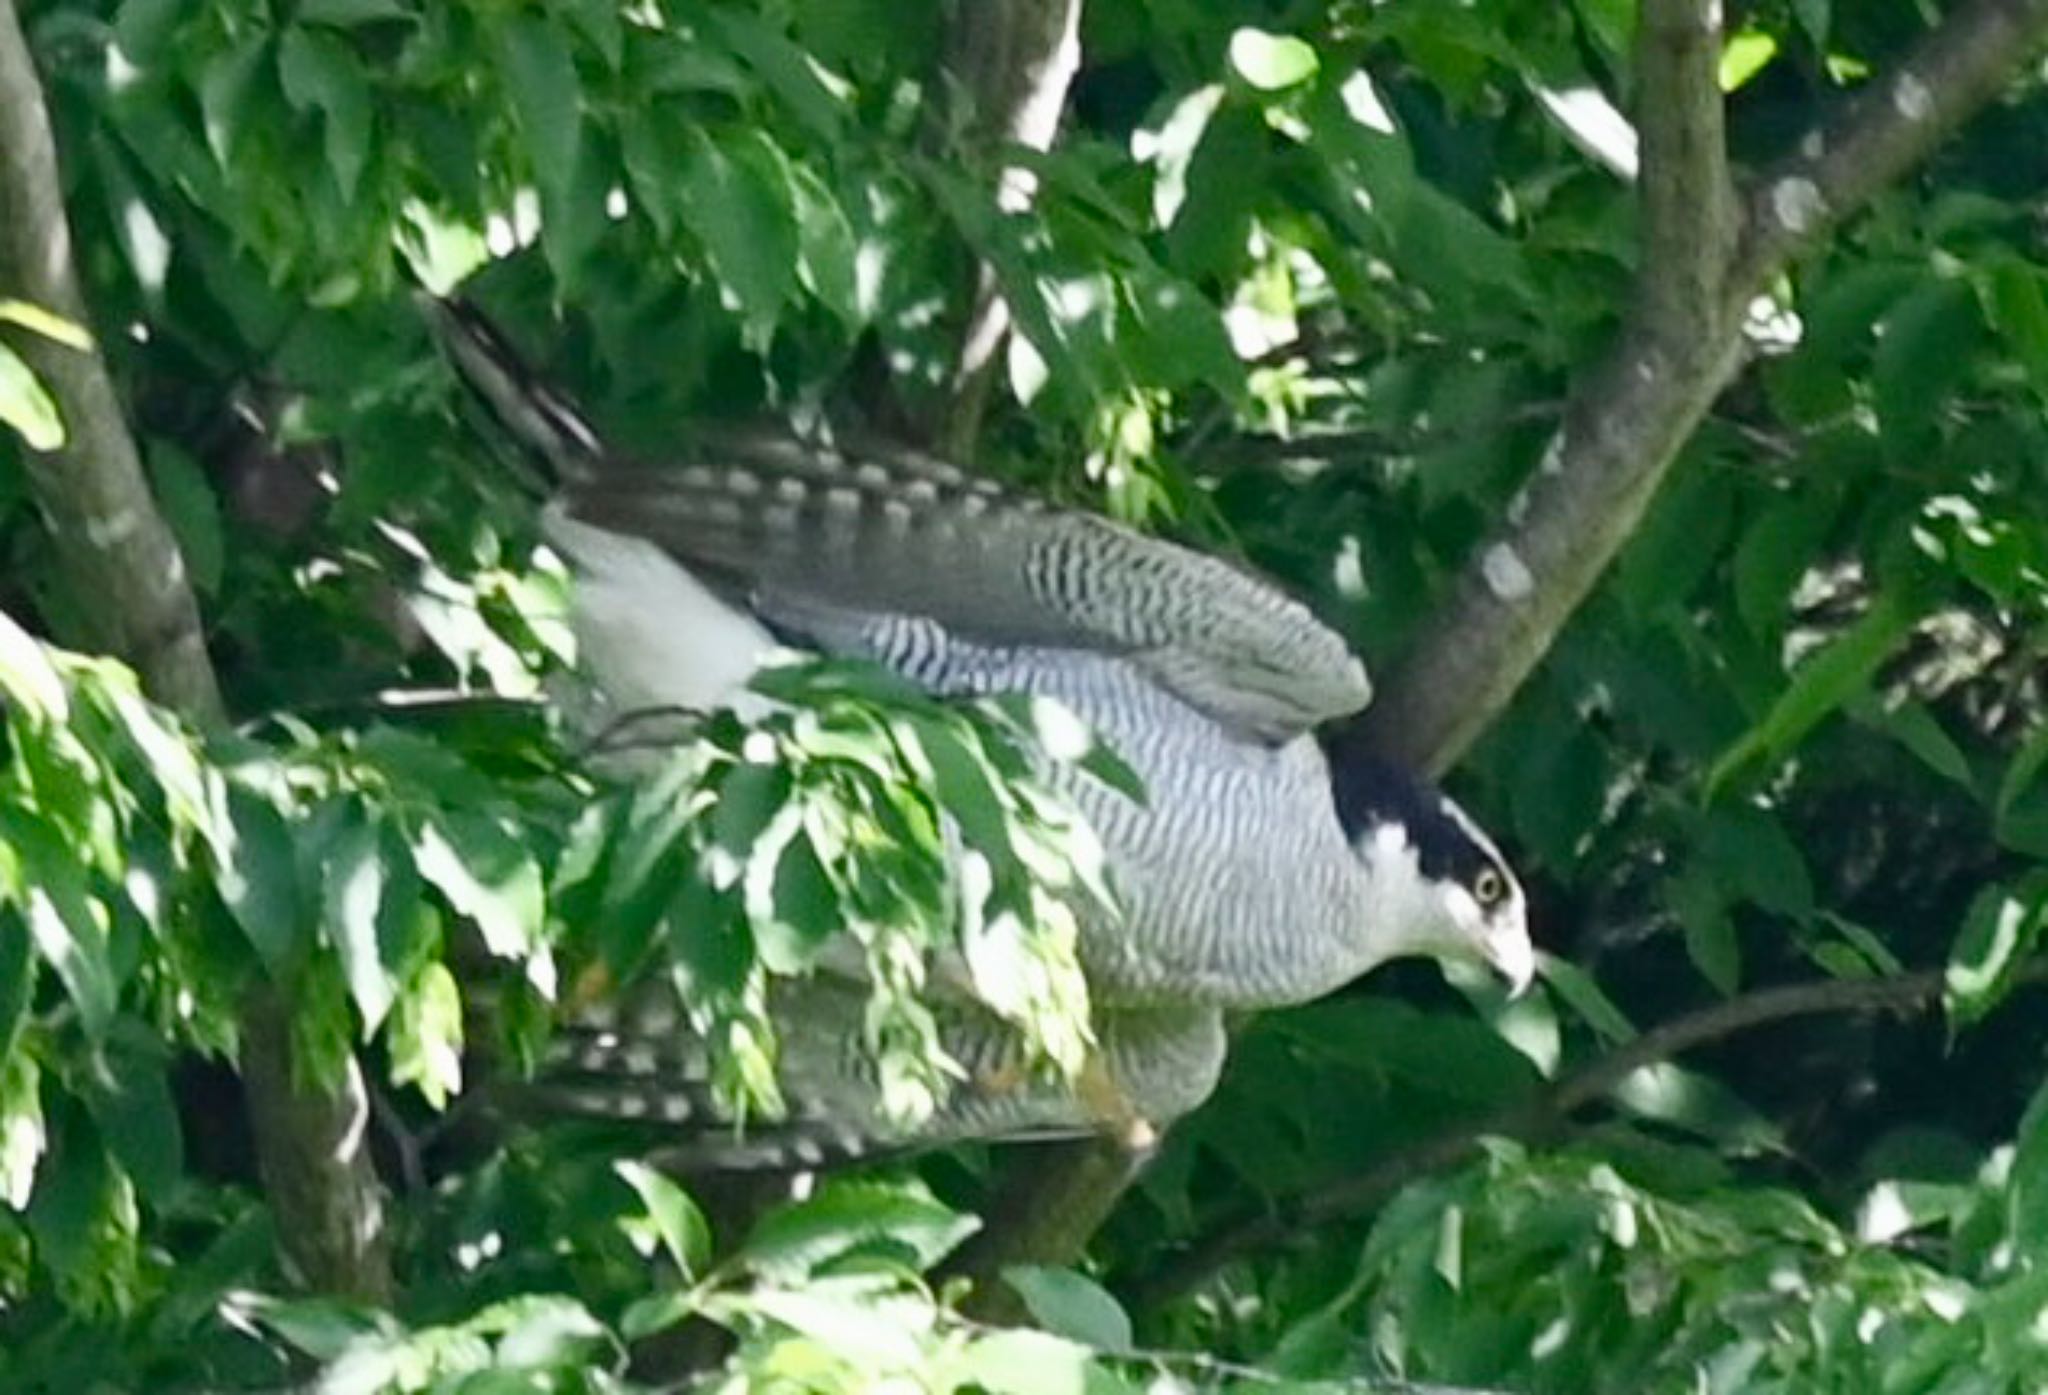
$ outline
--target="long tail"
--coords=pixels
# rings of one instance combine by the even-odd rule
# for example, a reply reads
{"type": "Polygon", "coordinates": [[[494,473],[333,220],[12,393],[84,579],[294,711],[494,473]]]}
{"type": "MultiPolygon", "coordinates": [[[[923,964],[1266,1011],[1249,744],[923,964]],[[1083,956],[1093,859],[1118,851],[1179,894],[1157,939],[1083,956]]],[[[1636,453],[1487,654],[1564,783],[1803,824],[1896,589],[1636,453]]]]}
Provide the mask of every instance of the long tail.
{"type": "Polygon", "coordinates": [[[421,294],[418,299],[434,336],[459,377],[497,426],[523,453],[537,459],[545,484],[556,487],[592,478],[601,469],[608,450],[597,432],[569,402],[533,375],[519,355],[482,314],[466,302],[421,294]]]}

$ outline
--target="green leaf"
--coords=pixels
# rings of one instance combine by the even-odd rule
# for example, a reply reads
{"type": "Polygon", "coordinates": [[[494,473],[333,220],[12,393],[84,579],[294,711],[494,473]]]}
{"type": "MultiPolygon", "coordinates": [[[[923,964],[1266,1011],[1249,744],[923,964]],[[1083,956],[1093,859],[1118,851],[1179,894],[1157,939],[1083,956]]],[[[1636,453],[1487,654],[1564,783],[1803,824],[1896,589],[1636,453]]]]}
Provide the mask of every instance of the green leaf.
{"type": "Polygon", "coordinates": [[[919,1271],[935,1265],[981,1226],[977,1218],[951,1210],[919,1189],[898,1184],[837,1179],[810,1199],[767,1212],[756,1224],[738,1255],[751,1271],[775,1282],[796,1282],[858,1250],[884,1248],[906,1251],[919,1271]]]}
{"type": "Polygon", "coordinates": [[[301,28],[287,29],[279,47],[279,78],[285,97],[297,111],[318,110],[323,118],[326,158],[345,202],[353,199],[368,155],[374,108],[362,67],[351,46],[331,33],[301,28]]]}
{"type": "Polygon", "coordinates": [[[2016,886],[1991,886],[1974,898],[1949,957],[1944,980],[1944,1003],[1952,1022],[1965,1026],[1980,1020],[2002,1001],[2011,986],[2014,971],[2032,952],[2041,935],[2044,911],[2048,911],[2048,880],[2037,874],[2016,886]]]}
{"type": "Polygon", "coordinates": [[[858,265],[859,251],[850,221],[831,191],[813,170],[801,163],[789,165],[800,244],[799,272],[804,287],[851,330],[864,326],[875,310],[871,288],[864,288],[858,265]]]}
{"type": "Polygon", "coordinates": [[[166,56],[163,51],[188,9],[182,0],[122,0],[114,18],[113,35],[124,56],[139,66],[151,66],[166,56]]]}
{"type": "Polygon", "coordinates": [[[1912,631],[1915,620],[1912,610],[1895,595],[1885,594],[1875,599],[1866,614],[1800,665],[1785,690],[1760,722],[1730,745],[1713,763],[1706,780],[1706,795],[1711,800],[1744,768],[1759,760],[1774,763],[1790,752],[1815,726],[1864,689],[1871,675],[1898,649],[1912,631]]]}
{"type": "Polygon", "coordinates": [[[492,954],[509,959],[522,959],[542,946],[543,892],[540,870],[533,856],[491,817],[465,810],[440,810],[431,815],[412,837],[412,850],[419,873],[433,885],[456,911],[474,922],[492,954]]]}
{"type": "Polygon", "coordinates": [[[1985,328],[1976,295],[1967,280],[1932,278],[1902,298],[1885,317],[1875,353],[1874,382],[1888,452],[1907,456],[1917,451],[1935,428],[1935,411],[1971,368],[1985,328]]]}
{"type": "Polygon", "coordinates": [[[1825,52],[1830,41],[1832,0],[1792,0],[1792,7],[1795,16],[1816,49],[1825,52]]]}
{"type": "Polygon", "coordinates": [[[64,684],[43,645],[21,627],[5,611],[0,611],[0,686],[8,701],[40,723],[67,721],[69,704],[64,684]]]}
{"type": "Polygon", "coordinates": [[[383,961],[378,942],[378,925],[383,907],[385,875],[381,854],[380,831],[358,804],[351,803],[343,823],[325,850],[323,920],[326,938],[336,952],[362,1022],[362,1033],[366,1040],[376,1032],[390,1010],[397,988],[383,961]]]}
{"type": "Polygon", "coordinates": [[[1823,490],[1801,488],[1773,501],[1744,529],[1734,557],[1734,579],[1737,608],[1745,624],[1759,637],[1775,637],[1781,629],[1791,594],[1825,540],[1837,510],[1836,500],[1823,490]]]}
{"type": "Polygon", "coordinates": [[[1700,851],[1710,884],[1742,896],[1766,910],[1797,920],[1812,915],[1816,897],[1806,859],[1778,817],[1764,809],[1743,807],[1718,810],[1709,816],[1700,840],[1700,851]]]}
{"type": "Polygon", "coordinates": [[[707,1220],[695,1201],[669,1177],[642,1163],[629,1159],[614,1163],[614,1171],[637,1193],[662,1245],[685,1280],[695,1280],[712,1258],[712,1238],[707,1220]]]}
{"type": "Polygon", "coordinates": [[[1050,1332],[1105,1353],[1130,1352],[1133,1341],[1133,1323],[1113,1295],[1096,1282],[1070,1269],[1016,1264],[1003,1270],[1003,1279],[1019,1293],[1034,1320],[1050,1332]]]}
{"type": "Polygon", "coordinates": [[[215,886],[233,918],[247,936],[273,980],[283,981],[308,944],[309,919],[300,883],[293,837],[282,815],[263,797],[230,781],[226,799],[229,835],[215,840],[215,886]]]}
{"type": "Polygon", "coordinates": [[[148,449],[148,459],[157,500],[178,545],[192,583],[202,594],[211,595],[219,589],[224,567],[224,535],[219,503],[201,467],[182,448],[163,440],[151,439],[148,449]]]}
{"type": "Polygon", "coordinates": [[[1852,700],[1851,711],[1858,721],[1896,741],[1931,769],[1968,791],[1974,792],[1974,779],[1968,758],[1924,702],[1908,702],[1894,708],[1884,706],[1873,700],[1852,700]]]}
{"type": "Polygon", "coordinates": [[[0,1202],[18,1212],[28,1205],[34,1186],[38,1166],[48,1144],[40,1091],[41,1071],[35,1059],[26,1051],[10,1048],[0,1052],[0,1202]]]}
{"type": "Polygon", "coordinates": [[[760,960],[774,973],[795,973],[812,963],[819,949],[843,923],[838,890],[825,868],[809,835],[801,830],[782,844],[774,858],[772,881],[769,888],[770,916],[754,916],[754,940],[760,960]]]}
{"type": "Polygon", "coordinates": [[[743,914],[737,888],[714,888],[699,875],[684,876],[663,913],[662,924],[679,996],[688,1003],[713,1003],[726,1000],[741,990],[756,959],[751,931],[743,914]]]}
{"type": "Polygon", "coordinates": [[[160,1047],[152,1041],[140,1049],[128,1047],[111,1054],[107,1070],[91,1081],[83,1097],[104,1142],[145,1198],[160,1206],[169,1203],[184,1174],[184,1150],[179,1115],[160,1047]]]}
{"type": "Polygon", "coordinates": [[[2007,1228],[2018,1251],[2036,1265],[2043,1254],[2048,1254],[2048,1081],[2044,1081],[2034,1092],[2018,1126],[2015,1151],[2010,1173],[2012,1179],[2007,1208],[2007,1228]]]}
{"type": "Polygon", "coordinates": [[[250,118],[250,104],[256,95],[256,81],[262,73],[272,39],[268,33],[251,34],[236,46],[212,56],[198,84],[201,115],[208,146],[223,169],[236,158],[250,118]]]}
{"type": "Polygon", "coordinates": [[[1002,851],[1010,847],[1009,815],[998,789],[983,761],[950,726],[919,715],[899,722],[896,727],[914,734],[915,745],[932,768],[940,804],[959,824],[970,845],[985,851],[1002,851]]]}
{"type": "Polygon", "coordinates": [[[62,419],[54,402],[27,364],[6,343],[0,343],[0,420],[18,433],[32,450],[50,452],[61,448],[67,439],[62,419]]]}
{"type": "Polygon", "coordinates": [[[1741,948],[1732,917],[1712,878],[1694,873],[1672,880],[1666,897],[1676,909],[1683,930],[1689,959],[1723,996],[1735,994],[1741,983],[1741,948]]]}
{"type": "Polygon", "coordinates": [[[703,7],[693,15],[755,70],[789,109],[790,113],[833,148],[839,144],[846,117],[846,104],[823,79],[809,54],[757,15],[737,8],[703,7]]]}
{"type": "Polygon", "coordinates": [[[1134,277],[1125,285],[1135,332],[1124,340],[1125,362],[1146,382],[1165,389],[1178,389],[1195,382],[1202,382],[1230,401],[1242,400],[1247,390],[1246,369],[1237,355],[1218,308],[1191,285],[1168,275],[1134,277]]]}
{"type": "Polygon", "coordinates": [[[1053,1335],[1027,1330],[999,1331],[976,1339],[956,1360],[960,1380],[992,1395],[1085,1395],[1089,1388],[1089,1365],[1091,1354],[1087,1348],[1053,1335]]]}
{"type": "Polygon", "coordinates": [[[35,304],[17,299],[0,297],[0,323],[15,324],[55,343],[85,353],[93,352],[95,346],[93,338],[87,330],[73,321],[35,304]]]}
{"type": "Polygon", "coordinates": [[[2042,270],[2021,259],[2000,259],[1989,272],[1988,295],[1990,320],[2037,382],[2048,380],[2048,293],[2044,293],[2042,270]]]}
{"type": "Polygon", "coordinates": [[[2048,726],[2043,726],[2030,735],[2013,757],[2001,781],[1994,806],[1996,816],[2002,820],[2019,799],[2031,789],[2048,761],[2048,726]]]}
{"type": "Polygon", "coordinates": [[[60,1290],[73,1306],[88,1310],[108,1310],[128,1296],[125,1291],[133,1276],[137,1216],[133,1188],[119,1170],[83,1110],[61,1107],[52,1110],[52,1147],[46,1165],[40,1167],[26,1216],[40,1257],[58,1277],[60,1290]]]}
{"type": "Polygon", "coordinates": [[[712,840],[717,847],[737,859],[748,859],[765,830],[785,806],[791,794],[792,780],[789,768],[780,764],[744,762],[735,765],[719,784],[711,824],[712,840]]]}
{"type": "Polygon", "coordinates": [[[1724,45],[1719,66],[1719,86],[1724,93],[1734,92],[1744,86],[1776,57],[1778,45],[1775,37],[1767,32],[1753,28],[1746,28],[1729,37],[1724,45]]]}
{"type": "Polygon", "coordinates": [[[1539,957],[1542,981],[1585,1022],[1610,1043],[1620,1043],[1631,1039],[1637,1034],[1633,1024],[1589,973],[1568,961],[1543,953],[1539,957]]]}
{"type": "Polygon", "coordinates": [[[499,34],[507,93],[517,114],[521,136],[536,179],[542,187],[563,196],[574,188],[583,144],[584,99],[580,79],[565,35],[554,23],[534,15],[518,14],[507,20],[499,34]]]}
{"type": "Polygon", "coordinates": [[[412,17],[412,13],[401,0],[301,0],[296,9],[296,16],[302,22],[327,24],[342,27],[351,27],[391,20],[404,20],[412,17]]]}
{"type": "Polygon", "coordinates": [[[0,909],[0,1060],[16,1049],[18,1033],[33,999],[36,977],[36,961],[31,937],[22,918],[11,909],[0,909]]]}
{"type": "Polygon", "coordinates": [[[1228,55],[1232,68],[1250,85],[1263,91],[1277,91],[1305,82],[1319,71],[1319,57],[1311,46],[1298,38],[1272,34],[1253,28],[1239,28],[1229,40],[1228,55]]]}
{"type": "Polygon", "coordinates": [[[462,1053],[465,1031],[460,990],[448,967],[437,960],[424,964],[411,983],[399,995],[390,1016],[386,1035],[394,1085],[415,1085],[430,1105],[439,1111],[462,1087],[462,1053]]]}
{"type": "Polygon", "coordinates": [[[9,890],[22,906],[40,957],[58,974],[86,1032],[96,1038],[103,1035],[114,1016],[118,990],[109,951],[104,909],[91,897],[84,869],[61,835],[34,812],[15,806],[0,805],[0,838],[18,859],[20,885],[9,890]]]}
{"type": "Polygon", "coordinates": [[[801,246],[795,211],[795,198],[785,159],[765,134],[753,131],[713,133],[700,127],[691,129],[682,167],[673,177],[679,190],[681,219],[704,248],[714,273],[736,298],[749,321],[758,327],[772,326],[794,288],[801,246]]]}

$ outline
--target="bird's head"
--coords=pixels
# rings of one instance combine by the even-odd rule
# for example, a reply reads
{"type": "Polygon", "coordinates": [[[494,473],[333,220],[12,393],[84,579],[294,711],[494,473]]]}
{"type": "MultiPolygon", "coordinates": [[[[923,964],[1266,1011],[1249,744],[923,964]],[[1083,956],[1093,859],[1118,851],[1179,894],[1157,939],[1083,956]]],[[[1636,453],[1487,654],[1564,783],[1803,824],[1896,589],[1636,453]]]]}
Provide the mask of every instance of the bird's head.
{"type": "Polygon", "coordinates": [[[1536,967],[1522,887],[1496,845],[1462,809],[1438,791],[1385,762],[1349,753],[1332,761],[1333,789],[1340,821],[1371,882],[1372,932],[1385,958],[1413,955],[1480,963],[1498,972],[1517,996],[1532,982],[1536,967]]]}

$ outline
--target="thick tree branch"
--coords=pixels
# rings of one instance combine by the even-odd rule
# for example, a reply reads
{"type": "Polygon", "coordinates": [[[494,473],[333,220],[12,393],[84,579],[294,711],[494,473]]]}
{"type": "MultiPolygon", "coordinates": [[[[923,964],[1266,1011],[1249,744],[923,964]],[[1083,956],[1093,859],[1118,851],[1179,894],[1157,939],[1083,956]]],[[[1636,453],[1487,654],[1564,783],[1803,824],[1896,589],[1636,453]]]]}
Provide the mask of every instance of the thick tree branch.
{"type": "Polygon", "coordinates": [[[1739,203],[1730,193],[1722,157],[1715,0],[1646,0],[1640,31],[1636,88],[1643,148],[1643,248],[1636,301],[1612,351],[1576,385],[1558,436],[1500,532],[1480,547],[1449,597],[1363,719],[1363,739],[1409,764],[1438,772],[1450,765],[1506,704],[1638,523],[1674,456],[1742,360],[1742,311],[1788,260],[1923,159],[1949,131],[1995,96],[2048,39],[2048,0],[1976,0],[1955,12],[1897,67],[1801,144],[1801,154],[1768,175],[1739,203]]]}
{"type": "MultiPolygon", "coordinates": [[[[1759,1027],[1806,1016],[1847,1013],[1916,1012],[1937,1003],[1946,984],[1944,970],[1928,970],[1881,979],[1832,980],[1775,987],[1718,1002],[1655,1027],[1590,1062],[1532,1097],[1393,1153],[1364,1172],[1309,1193],[1280,1209],[1226,1226],[1123,1288],[1131,1306],[1147,1310],[1193,1289],[1233,1261],[1248,1254],[1281,1246],[1322,1226],[1364,1215],[1415,1179],[1466,1161],[1487,1137],[1536,1140],[1553,1135],[1575,1112],[1608,1096],[1638,1071],[1700,1047],[1759,1027]]],[[[2014,981],[2031,984],[2048,981],[2048,958],[2021,965],[2014,981]]]]}
{"type": "MultiPolygon", "coordinates": [[[[70,604],[67,641],[120,656],[137,670],[152,696],[208,726],[223,721],[222,703],[181,554],[152,497],[105,362],[99,354],[27,335],[12,343],[56,399],[67,439],[52,453],[27,452],[36,503],[56,540],[70,604]]],[[[294,1079],[286,1009],[265,991],[251,1009],[244,1036],[243,1065],[261,1163],[288,1255],[311,1284],[325,1290],[380,1297],[390,1285],[382,1237],[381,1197],[363,1138],[365,1087],[355,1067],[335,1092],[315,1091],[294,1079]]],[[[53,141],[39,81],[12,0],[0,0],[0,293],[45,307],[83,326],[90,322],[75,272],[53,141]]]]}
{"type": "MultiPolygon", "coordinates": [[[[26,452],[37,503],[55,540],[76,614],[77,640],[89,648],[117,653],[135,667],[154,696],[204,721],[219,717],[221,705],[181,556],[151,497],[112,384],[99,355],[26,334],[11,342],[59,403],[68,439],[52,453],[26,452]]],[[[0,4],[0,292],[37,304],[81,325],[89,323],[73,267],[57,165],[40,85],[11,1],[0,4]]]]}
{"type": "Polygon", "coordinates": [[[1668,464],[1735,368],[1740,346],[1740,314],[1728,282],[1738,241],[1737,206],[1727,170],[1718,66],[1721,44],[1719,0],[1644,0],[1636,50],[1642,239],[1635,300],[1616,345],[1573,390],[1560,431],[1501,534],[1486,543],[1365,718],[1363,730],[1373,745],[1417,768],[1439,771],[1448,766],[1503,707],[1636,526],[1668,464]]]}

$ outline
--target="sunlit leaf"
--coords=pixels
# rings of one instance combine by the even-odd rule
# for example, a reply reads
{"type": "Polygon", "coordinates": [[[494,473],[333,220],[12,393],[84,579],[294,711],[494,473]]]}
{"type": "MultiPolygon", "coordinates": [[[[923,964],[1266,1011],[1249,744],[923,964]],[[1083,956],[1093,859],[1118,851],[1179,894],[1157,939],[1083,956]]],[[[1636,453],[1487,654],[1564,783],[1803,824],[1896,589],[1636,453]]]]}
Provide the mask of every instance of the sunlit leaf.
{"type": "Polygon", "coordinates": [[[1723,92],[1734,92],[1743,87],[1777,55],[1776,37],[1763,30],[1746,28],[1728,37],[1724,45],[1719,66],[1719,84],[1723,92]]]}
{"type": "Polygon", "coordinates": [[[693,1279],[702,1272],[712,1255],[711,1231],[703,1213],[692,1198],[669,1177],[633,1160],[621,1160],[614,1164],[614,1170],[638,1195],[666,1253],[686,1280],[693,1279]]]}
{"type": "Polygon", "coordinates": [[[32,811],[0,804],[0,835],[18,860],[23,885],[16,893],[38,952],[60,979],[88,1034],[102,1035],[114,1017],[118,989],[108,943],[106,908],[91,895],[85,871],[60,834],[32,811]]]}
{"type": "Polygon", "coordinates": [[[379,951],[377,928],[383,908],[385,881],[378,828],[354,805],[348,817],[326,848],[323,917],[325,936],[337,953],[362,1022],[363,1036],[374,1035],[391,1006],[397,989],[379,951]]]}
{"type": "Polygon", "coordinates": [[[1233,33],[1228,46],[1231,66],[1252,86],[1267,91],[1277,91],[1306,81],[1318,71],[1319,61],[1315,50],[1307,43],[1291,36],[1276,35],[1252,28],[1242,28],[1233,33]]]}
{"type": "Polygon", "coordinates": [[[57,450],[66,442],[66,431],[55,403],[27,364],[6,343],[0,343],[0,420],[13,429],[32,449],[45,452],[57,450]]]}
{"type": "Polygon", "coordinates": [[[0,686],[10,701],[40,722],[63,722],[68,714],[68,699],[64,685],[42,644],[24,630],[6,612],[0,612],[0,686]]]}
{"type": "Polygon", "coordinates": [[[1973,900],[1949,956],[1944,983],[1944,1001],[1951,1020],[1961,1026],[1977,1022],[2001,1000],[2010,987],[2015,969],[2030,955],[2041,936],[2044,915],[2048,915],[2048,885],[2035,877],[2018,886],[1988,886],[1973,900]]]}
{"type": "Polygon", "coordinates": [[[73,321],[35,304],[23,300],[0,297],[0,323],[12,323],[65,347],[84,352],[92,352],[95,347],[93,338],[87,330],[73,321]]]}
{"type": "Polygon", "coordinates": [[[440,810],[415,832],[412,848],[418,870],[458,911],[474,922],[491,952],[505,958],[524,958],[541,945],[543,898],[540,870],[532,855],[495,821],[484,815],[462,810],[440,810]]]}

